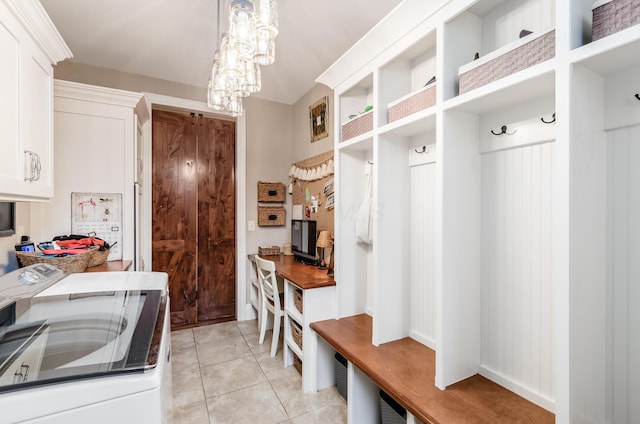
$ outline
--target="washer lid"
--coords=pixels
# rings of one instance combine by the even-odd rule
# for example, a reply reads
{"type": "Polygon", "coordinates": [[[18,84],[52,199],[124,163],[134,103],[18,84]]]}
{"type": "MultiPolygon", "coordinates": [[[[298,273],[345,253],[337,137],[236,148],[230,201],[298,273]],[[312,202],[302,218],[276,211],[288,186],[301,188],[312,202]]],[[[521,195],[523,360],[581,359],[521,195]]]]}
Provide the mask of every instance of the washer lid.
{"type": "Polygon", "coordinates": [[[1,327],[6,334],[12,334],[5,344],[0,339],[0,353],[4,352],[0,373],[0,393],[39,386],[124,373],[144,372],[156,366],[159,339],[164,323],[166,303],[166,292],[159,290],[128,290],[122,291],[79,293],[21,299],[15,302],[15,318],[1,327]],[[20,366],[29,368],[28,377],[17,379],[12,377],[16,372],[23,375],[20,366]]]}

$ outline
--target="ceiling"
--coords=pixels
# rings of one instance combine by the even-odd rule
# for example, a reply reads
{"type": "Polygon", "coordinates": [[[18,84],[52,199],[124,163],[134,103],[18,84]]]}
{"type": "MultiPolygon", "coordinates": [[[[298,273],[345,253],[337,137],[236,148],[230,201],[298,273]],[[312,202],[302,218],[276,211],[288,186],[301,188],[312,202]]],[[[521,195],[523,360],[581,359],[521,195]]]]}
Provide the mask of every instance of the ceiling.
{"type": "MultiPolygon", "coordinates": [[[[42,4],[73,53],[71,61],[79,63],[201,87],[205,90],[210,73],[213,56],[218,44],[217,12],[219,0],[41,0],[42,4]]],[[[397,5],[402,0],[280,0],[278,4],[279,14],[279,33],[276,43],[276,63],[262,68],[262,90],[251,97],[289,104],[296,103],[315,83],[315,79],[397,5]]],[[[222,30],[227,28],[228,0],[220,0],[222,30]]]]}

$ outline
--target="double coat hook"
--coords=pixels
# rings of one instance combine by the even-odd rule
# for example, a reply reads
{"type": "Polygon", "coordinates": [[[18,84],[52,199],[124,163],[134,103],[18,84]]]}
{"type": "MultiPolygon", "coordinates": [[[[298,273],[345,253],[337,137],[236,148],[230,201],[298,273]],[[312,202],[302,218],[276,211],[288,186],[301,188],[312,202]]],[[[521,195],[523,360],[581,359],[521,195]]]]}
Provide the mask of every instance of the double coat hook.
{"type": "Polygon", "coordinates": [[[540,119],[543,123],[550,124],[555,122],[556,120],[556,114],[555,111],[552,115],[552,119],[548,121],[543,118],[545,117],[540,118],[540,119]]]}
{"type": "Polygon", "coordinates": [[[492,130],[491,131],[492,134],[497,136],[502,135],[512,135],[516,133],[516,131],[510,132],[512,133],[507,132],[507,126],[505,125],[504,124],[501,128],[500,132],[494,132],[496,131],[492,130]]]}

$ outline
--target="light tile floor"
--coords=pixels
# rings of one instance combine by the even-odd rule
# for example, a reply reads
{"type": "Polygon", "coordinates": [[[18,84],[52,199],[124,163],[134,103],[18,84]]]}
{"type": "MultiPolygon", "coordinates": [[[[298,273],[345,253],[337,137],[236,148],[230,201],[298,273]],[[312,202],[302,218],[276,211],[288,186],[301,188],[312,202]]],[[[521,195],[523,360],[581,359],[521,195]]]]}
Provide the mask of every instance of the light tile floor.
{"type": "Polygon", "coordinates": [[[338,424],[347,422],[347,410],[346,403],[334,386],[314,393],[303,393],[301,389],[301,376],[293,366],[284,369],[283,363],[282,342],[274,359],[269,356],[271,332],[267,332],[263,345],[258,344],[259,334],[256,320],[239,322],[234,321],[172,332],[173,424],[281,424],[338,424]]]}

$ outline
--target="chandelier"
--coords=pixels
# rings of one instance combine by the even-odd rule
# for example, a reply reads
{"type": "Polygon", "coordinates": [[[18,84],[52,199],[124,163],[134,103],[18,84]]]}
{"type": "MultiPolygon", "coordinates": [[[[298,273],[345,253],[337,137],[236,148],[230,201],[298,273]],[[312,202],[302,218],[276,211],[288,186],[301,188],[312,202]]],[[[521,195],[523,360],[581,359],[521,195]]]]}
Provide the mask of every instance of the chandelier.
{"type": "MultiPolygon", "coordinates": [[[[261,90],[261,75],[260,66],[272,64],[275,60],[275,39],[278,33],[278,17],[276,0],[233,0],[230,4],[228,30],[219,36],[219,44],[218,49],[215,53],[210,78],[208,83],[207,102],[211,109],[224,112],[232,116],[240,116],[243,112],[242,98],[261,90]]],[[[218,0],[218,28],[220,33],[220,0],[218,0]]]]}

